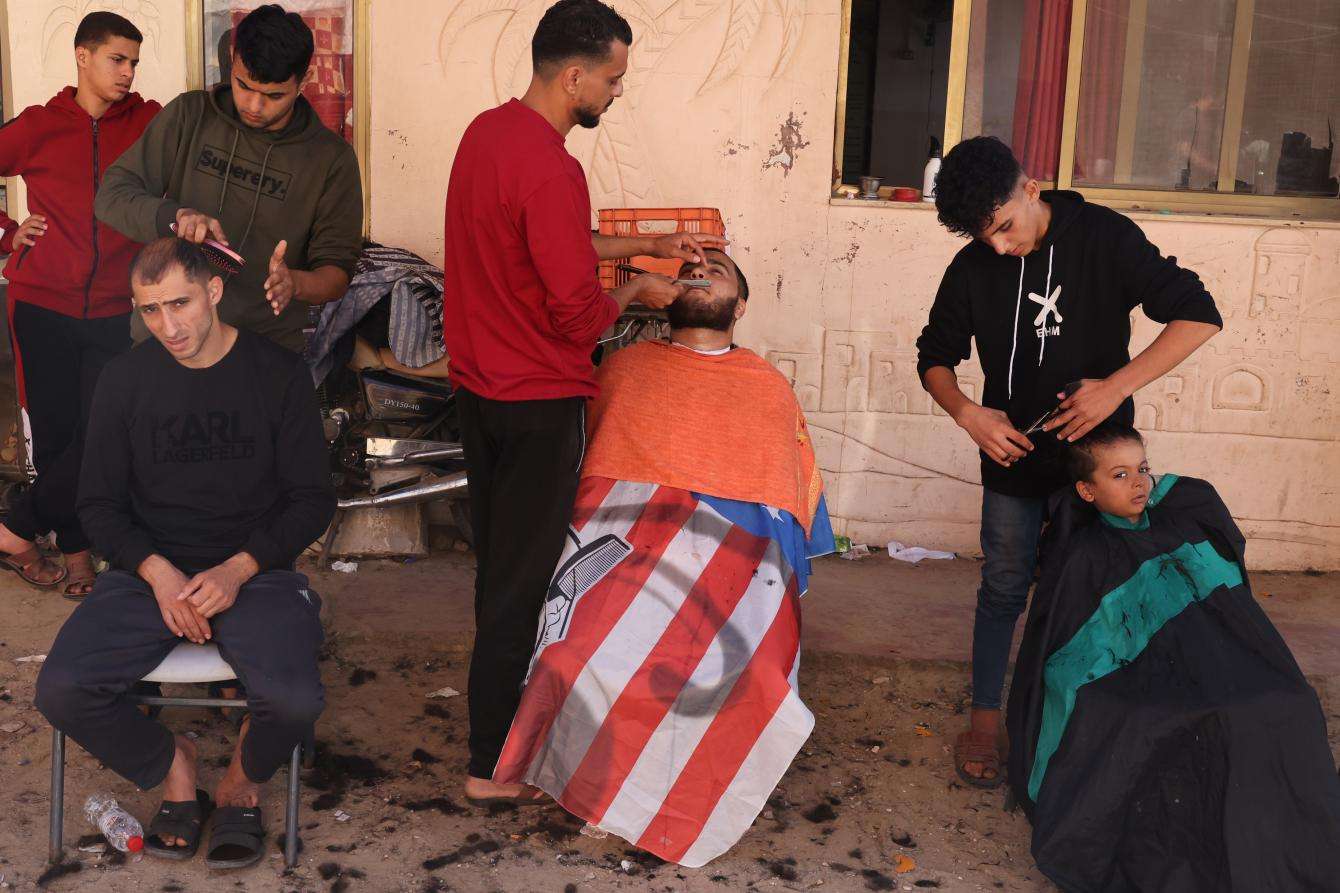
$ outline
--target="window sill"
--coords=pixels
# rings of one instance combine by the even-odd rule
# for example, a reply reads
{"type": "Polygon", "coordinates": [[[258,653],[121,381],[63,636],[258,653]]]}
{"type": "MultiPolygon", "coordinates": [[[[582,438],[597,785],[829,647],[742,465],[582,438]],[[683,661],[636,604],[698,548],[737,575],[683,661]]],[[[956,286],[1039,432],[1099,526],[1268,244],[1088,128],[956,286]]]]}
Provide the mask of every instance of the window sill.
{"type": "Polygon", "coordinates": [[[839,207],[859,207],[886,210],[919,211],[936,211],[934,203],[919,201],[913,202],[895,201],[883,198],[877,200],[853,199],[830,197],[829,205],[839,207]]]}
{"type": "Polygon", "coordinates": [[[1178,209],[1174,210],[1155,210],[1144,207],[1133,207],[1128,203],[1112,202],[1097,200],[1097,203],[1107,205],[1135,220],[1186,223],[1213,223],[1218,224],[1319,229],[1340,229],[1340,219],[1312,216],[1301,216],[1290,214],[1275,215],[1258,213],[1178,209]]]}
{"type": "MultiPolygon", "coordinates": [[[[1091,198],[1092,202],[1114,208],[1134,220],[1179,223],[1217,224],[1340,230],[1340,219],[1310,216],[1256,214],[1237,212],[1182,209],[1154,210],[1147,207],[1134,206],[1135,203],[1091,198]]],[[[921,212],[937,210],[932,202],[898,202],[885,199],[877,200],[850,199],[831,197],[828,204],[833,207],[860,208],[882,211],[921,212]]]]}

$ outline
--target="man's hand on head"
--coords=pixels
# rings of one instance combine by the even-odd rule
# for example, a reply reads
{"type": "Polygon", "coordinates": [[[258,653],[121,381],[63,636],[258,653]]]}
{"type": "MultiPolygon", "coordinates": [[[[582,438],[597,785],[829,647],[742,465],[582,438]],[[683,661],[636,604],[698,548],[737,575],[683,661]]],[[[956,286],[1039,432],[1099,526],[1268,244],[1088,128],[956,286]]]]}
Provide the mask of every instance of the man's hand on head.
{"type": "Polygon", "coordinates": [[[704,252],[709,249],[724,250],[729,243],[724,237],[702,233],[680,232],[652,239],[647,253],[655,257],[665,259],[677,259],[691,263],[701,263],[704,252]]]}
{"type": "Polygon", "coordinates": [[[179,602],[192,606],[199,615],[207,619],[225,611],[234,604],[240,588],[259,571],[259,564],[248,554],[243,552],[235,555],[223,563],[196,575],[185,584],[177,598],[179,602]]]}
{"type": "Polygon", "coordinates": [[[182,208],[176,212],[176,235],[184,240],[197,244],[201,244],[208,238],[212,238],[224,245],[229,244],[220,222],[216,219],[196,210],[188,208],[182,208]]]}
{"type": "Polygon", "coordinates": [[[174,635],[187,639],[197,644],[203,644],[211,638],[212,632],[208,622],[190,603],[179,600],[179,595],[188,582],[186,576],[166,559],[158,555],[152,555],[143,561],[137,570],[140,577],[150,584],[165,624],[174,635]]]}

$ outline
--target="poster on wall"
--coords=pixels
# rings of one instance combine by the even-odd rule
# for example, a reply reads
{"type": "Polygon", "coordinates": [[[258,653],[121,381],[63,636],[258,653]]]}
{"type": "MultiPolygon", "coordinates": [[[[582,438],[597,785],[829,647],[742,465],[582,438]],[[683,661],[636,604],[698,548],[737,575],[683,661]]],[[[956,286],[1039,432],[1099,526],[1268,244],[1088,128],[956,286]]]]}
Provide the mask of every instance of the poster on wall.
{"type": "MultiPolygon", "coordinates": [[[[353,0],[285,0],[284,9],[299,13],[314,34],[314,53],[303,93],[325,125],[351,143],[354,143],[354,117],[353,0]]],[[[203,0],[204,82],[209,89],[226,79],[230,63],[234,27],[252,10],[261,4],[261,0],[203,0]]]]}

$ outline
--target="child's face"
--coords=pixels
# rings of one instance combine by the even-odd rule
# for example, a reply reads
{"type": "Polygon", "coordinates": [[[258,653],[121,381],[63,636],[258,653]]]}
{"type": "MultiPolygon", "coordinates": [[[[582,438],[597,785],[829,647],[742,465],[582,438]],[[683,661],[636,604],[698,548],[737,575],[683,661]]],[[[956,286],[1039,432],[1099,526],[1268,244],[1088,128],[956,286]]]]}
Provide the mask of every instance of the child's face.
{"type": "Polygon", "coordinates": [[[1137,441],[1124,441],[1108,446],[1097,447],[1092,454],[1097,466],[1090,479],[1075,483],[1079,495],[1103,512],[1133,521],[1138,520],[1145,508],[1153,483],[1144,446],[1137,441]]]}

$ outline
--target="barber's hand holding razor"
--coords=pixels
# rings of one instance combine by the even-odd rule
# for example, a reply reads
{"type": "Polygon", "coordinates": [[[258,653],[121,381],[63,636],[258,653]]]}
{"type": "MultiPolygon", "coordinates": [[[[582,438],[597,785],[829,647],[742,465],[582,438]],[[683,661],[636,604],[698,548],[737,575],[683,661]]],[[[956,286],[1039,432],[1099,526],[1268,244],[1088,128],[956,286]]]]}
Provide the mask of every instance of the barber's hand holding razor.
{"type": "Polygon", "coordinates": [[[723,250],[730,243],[724,237],[702,233],[680,232],[664,236],[651,238],[646,254],[663,259],[677,259],[693,263],[701,263],[702,253],[707,249],[723,250]]]}
{"type": "Polygon", "coordinates": [[[623,310],[630,304],[636,302],[652,309],[664,309],[680,297],[687,291],[686,287],[678,284],[668,277],[650,273],[637,276],[618,288],[614,289],[611,293],[623,310]]]}
{"type": "Polygon", "coordinates": [[[971,402],[966,404],[955,419],[985,454],[1002,466],[1008,467],[1032,450],[1034,446],[1028,438],[1017,430],[1003,411],[989,408],[971,402]]]}
{"type": "Polygon", "coordinates": [[[190,604],[203,618],[210,618],[230,608],[235,602],[241,586],[258,572],[259,568],[254,559],[247,553],[239,553],[223,563],[196,575],[185,584],[177,597],[179,602],[190,604]]]}
{"type": "Polygon", "coordinates": [[[188,581],[184,574],[162,556],[152,555],[138,567],[139,576],[150,584],[166,626],[175,635],[189,640],[197,644],[203,644],[210,639],[212,634],[209,623],[193,605],[178,598],[188,581]]]}
{"type": "Polygon", "coordinates": [[[1067,392],[1058,393],[1057,397],[1062,400],[1059,407],[1060,411],[1055,418],[1046,423],[1044,430],[1053,432],[1059,441],[1076,441],[1113,414],[1127,396],[1119,387],[1108,379],[1082,379],[1077,388],[1067,396],[1067,392]]]}
{"type": "Polygon", "coordinates": [[[176,214],[176,233],[178,237],[192,243],[201,244],[208,238],[212,238],[224,245],[229,244],[220,222],[216,219],[196,210],[188,208],[180,208],[176,214]]]}

